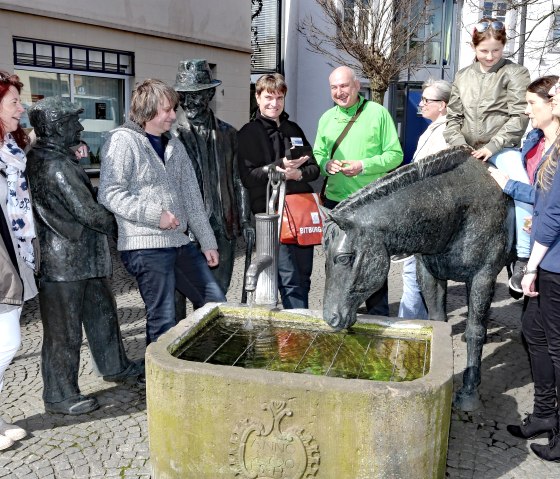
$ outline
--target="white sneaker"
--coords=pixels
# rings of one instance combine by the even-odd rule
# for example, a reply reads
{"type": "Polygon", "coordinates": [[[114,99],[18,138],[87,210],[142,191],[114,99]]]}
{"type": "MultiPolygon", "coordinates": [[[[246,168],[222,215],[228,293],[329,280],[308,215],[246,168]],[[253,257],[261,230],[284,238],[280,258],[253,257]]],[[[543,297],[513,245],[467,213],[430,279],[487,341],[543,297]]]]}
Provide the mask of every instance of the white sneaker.
{"type": "Polygon", "coordinates": [[[21,427],[7,423],[0,417],[0,433],[1,437],[5,437],[13,441],[19,441],[27,436],[27,431],[21,427]]]}
{"type": "Polygon", "coordinates": [[[4,436],[5,435],[0,435],[0,450],[8,449],[10,447],[14,444],[14,441],[8,437],[4,436]]]}

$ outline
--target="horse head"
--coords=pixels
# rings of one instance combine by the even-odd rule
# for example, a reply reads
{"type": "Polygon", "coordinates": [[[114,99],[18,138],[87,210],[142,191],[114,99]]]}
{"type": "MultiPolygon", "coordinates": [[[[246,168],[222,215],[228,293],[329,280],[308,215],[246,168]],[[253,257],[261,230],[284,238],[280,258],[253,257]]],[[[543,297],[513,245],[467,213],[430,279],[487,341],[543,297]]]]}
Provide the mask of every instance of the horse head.
{"type": "Polygon", "coordinates": [[[367,232],[347,217],[337,217],[335,212],[328,212],[324,227],[324,234],[323,243],[325,254],[326,277],[323,306],[323,319],[332,327],[338,330],[352,326],[356,321],[357,308],[373,293],[382,287],[387,277],[390,264],[389,255],[383,243],[381,234],[369,228],[367,232]]]}

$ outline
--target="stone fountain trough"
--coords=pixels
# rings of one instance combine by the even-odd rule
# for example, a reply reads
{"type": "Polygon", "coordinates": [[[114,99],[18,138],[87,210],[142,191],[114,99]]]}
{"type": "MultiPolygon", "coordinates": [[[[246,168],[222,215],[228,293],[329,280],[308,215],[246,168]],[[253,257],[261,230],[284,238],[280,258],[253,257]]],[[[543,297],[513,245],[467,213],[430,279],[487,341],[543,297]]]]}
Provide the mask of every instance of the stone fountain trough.
{"type": "Polygon", "coordinates": [[[212,304],[201,308],[148,347],[146,355],[147,405],[152,479],[216,479],[220,478],[281,479],[323,478],[328,479],[424,479],[444,477],[451,409],[453,362],[450,326],[446,323],[423,321],[402,321],[362,315],[350,332],[334,333],[314,312],[255,309],[227,304],[212,304]]]}

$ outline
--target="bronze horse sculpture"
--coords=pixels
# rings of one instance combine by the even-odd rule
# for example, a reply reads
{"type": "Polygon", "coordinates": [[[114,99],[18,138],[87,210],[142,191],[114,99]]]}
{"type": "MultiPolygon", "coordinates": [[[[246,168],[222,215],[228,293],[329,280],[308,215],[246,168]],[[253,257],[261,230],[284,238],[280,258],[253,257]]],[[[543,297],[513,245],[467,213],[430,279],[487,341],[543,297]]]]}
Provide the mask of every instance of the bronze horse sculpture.
{"type": "Polygon", "coordinates": [[[486,335],[486,316],[492,300],[497,275],[511,258],[514,233],[514,213],[512,200],[504,195],[488,172],[486,164],[472,157],[466,147],[456,147],[400,168],[355,193],[327,214],[323,240],[326,256],[326,278],[323,317],[328,324],[338,330],[352,326],[355,322],[357,309],[366,298],[381,287],[387,278],[392,254],[416,254],[418,279],[431,320],[447,321],[446,302],[447,280],[467,283],[468,315],[464,337],[467,343],[467,366],[464,372],[462,388],[455,394],[454,405],[463,411],[472,411],[480,406],[478,390],[481,376],[481,354],[486,335]]]}

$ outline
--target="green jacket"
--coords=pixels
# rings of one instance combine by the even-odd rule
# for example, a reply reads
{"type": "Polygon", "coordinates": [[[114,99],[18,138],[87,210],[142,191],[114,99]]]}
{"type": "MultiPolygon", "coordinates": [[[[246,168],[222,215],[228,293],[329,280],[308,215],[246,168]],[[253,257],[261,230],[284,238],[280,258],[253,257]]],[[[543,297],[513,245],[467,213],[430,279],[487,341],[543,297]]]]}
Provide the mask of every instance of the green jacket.
{"type": "Polygon", "coordinates": [[[339,173],[330,176],[325,169],[330,156],[334,143],[359,106],[365,99],[360,96],[356,104],[347,109],[336,106],[325,112],[319,120],[318,129],[313,152],[321,170],[321,174],[329,177],[325,194],[328,199],[339,202],[366,185],[376,180],[391,170],[400,165],[403,159],[403,154],[396,129],[390,114],[382,105],[369,101],[356,121],[334,154],[333,159],[342,160],[363,160],[363,172],[351,178],[339,173]]]}
{"type": "Polygon", "coordinates": [[[452,88],[451,95],[447,110],[447,124],[444,136],[449,145],[458,145],[467,144],[476,149],[486,147],[494,154],[505,148],[518,148],[529,121],[524,113],[526,106],[526,89],[530,82],[528,69],[503,58],[487,72],[483,72],[478,61],[456,73],[452,88]]]}

